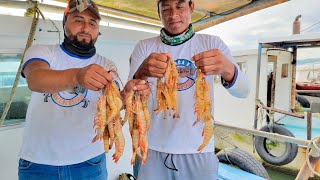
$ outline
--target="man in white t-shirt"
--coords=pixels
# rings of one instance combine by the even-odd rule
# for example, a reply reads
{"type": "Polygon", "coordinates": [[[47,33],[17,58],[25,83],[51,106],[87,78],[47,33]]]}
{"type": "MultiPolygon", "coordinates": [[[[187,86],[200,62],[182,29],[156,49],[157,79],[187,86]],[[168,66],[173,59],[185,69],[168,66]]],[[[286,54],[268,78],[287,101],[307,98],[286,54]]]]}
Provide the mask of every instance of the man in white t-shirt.
{"type": "MultiPolygon", "coordinates": [[[[151,124],[148,136],[149,148],[147,160],[145,165],[140,165],[138,176],[138,180],[172,180],[217,179],[218,167],[218,160],[214,153],[214,139],[212,138],[207,146],[200,153],[196,151],[202,142],[203,138],[202,136],[203,124],[199,123],[193,126],[196,116],[194,113],[194,98],[196,73],[196,68],[200,68],[210,85],[210,93],[213,102],[213,95],[214,75],[221,75],[221,82],[228,92],[232,95],[241,98],[247,97],[249,93],[249,83],[245,74],[241,71],[230,53],[229,49],[218,36],[204,35],[194,33],[191,23],[191,16],[194,10],[194,1],[190,0],[158,0],[158,11],[164,27],[161,31],[160,36],[140,41],[136,46],[131,56],[130,74],[128,78],[139,79],[144,79],[149,81],[151,85],[152,99],[149,104],[151,113],[151,124]],[[178,111],[180,114],[180,118],[167,117],[167,119],[163,119],[163,113],[157,114],[153,111],[157,105],[156,95],[156,80],[163,77],[166,69],[169,55],[175,62],[179,73],[178,96],[178,111]]],[[[226,109],[226,113],[231,110],[226,109]]]]}
{"type": "MultiPolygon", "coordinates": [[[[29,48],[25,54],[22,74],[27,80],[28,86],[32,93],[26,117],[26,122],[22,147],[20,152],[19,169],[19,179],[23,180],[70,179],[80,179],[87,180],[91,179],[100,180],[107,180],[106,159],[102,141],[91,142],[95,135],[95,131],[93,127],[96,110],[95,105],[98,99],[99,91],[112,81],[120,82],[117,77],[117,72],[113,62],[97,54],[94,45],[97,39],[99,32],[100,15],[97,6],[91,1],[84,0],[80,1],[70,0],[64,14],[64,21],[63,21],[65,37],[64,42],[60,45],[36,45],[29,48]]],[[[144,80],[131,80],[126,85],[121,92],[123,99],[129,91],[133,89],[138,91],[144,95],[148,95],[150,92],[148,85],[144,80]]]]}

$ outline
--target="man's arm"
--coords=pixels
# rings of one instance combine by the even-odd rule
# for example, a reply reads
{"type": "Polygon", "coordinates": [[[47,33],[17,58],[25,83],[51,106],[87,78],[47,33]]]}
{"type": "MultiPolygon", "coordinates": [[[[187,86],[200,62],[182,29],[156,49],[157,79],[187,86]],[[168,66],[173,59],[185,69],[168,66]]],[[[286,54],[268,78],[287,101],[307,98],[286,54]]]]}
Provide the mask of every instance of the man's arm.
{"type": "Polygon", "coordinates": [[[246,76],[239,68],[228,51],[223,52],[219,49],[212,49],[198,54],[191,58],[195,61],[196,66],[202,70],[200,71],[207,75],[221,75],[222,81],[223,86],[227,89],[230,94],[236,97],[243,98],[247,97],[250,91],[250,87],[248,79],[246,76]]]}
{"type": "Polygon", "coordinates": [[[54,93],[73,88],[79,85],[85,88],[96,91],[100,89],[104,88],[108,81],[112,81],[113,79],[110,73],[105,70],[99,65],[93,64],[83,68],[76,68],[64,70],[50,70],[48,64],[44,62],[35,60],[27,64],[23,71],[23,72],[26,77],[29,89],[32,91],[44,93],[54,93]]]}

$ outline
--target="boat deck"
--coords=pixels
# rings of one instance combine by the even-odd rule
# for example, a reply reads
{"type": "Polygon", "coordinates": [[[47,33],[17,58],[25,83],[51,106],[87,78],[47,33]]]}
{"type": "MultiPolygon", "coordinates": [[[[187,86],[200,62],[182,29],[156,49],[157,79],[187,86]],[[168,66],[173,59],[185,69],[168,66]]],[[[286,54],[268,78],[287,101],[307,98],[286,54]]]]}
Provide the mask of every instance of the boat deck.
{"type": "MultiPolygon", "coordinates": [[[[300,139],[307,140],[307,118],[305,115],[305,119],[302,119],[294,117],[289,116],[285,116],[285,117],[278,121],[277,123],[279,124],[283,124],[283,126],[292,132],[296,138],[300,139]]],[[[320,118],[318,117],[314,117],[313,115],[312,120],[312,130],[311,137],[313,138],[319,135],[320,133],[320,118]]]]}

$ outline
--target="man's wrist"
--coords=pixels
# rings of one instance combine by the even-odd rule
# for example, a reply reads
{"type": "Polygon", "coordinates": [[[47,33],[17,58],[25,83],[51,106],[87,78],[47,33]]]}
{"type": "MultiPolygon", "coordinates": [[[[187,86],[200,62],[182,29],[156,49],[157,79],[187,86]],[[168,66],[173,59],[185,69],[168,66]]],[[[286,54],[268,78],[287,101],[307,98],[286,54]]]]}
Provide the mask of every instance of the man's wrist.
{"type": "Polygon", "coordinates": [[[134,73],[133,79],[140,79],[144,80],[148,78],[145,76],[144,75],[140,70],[139,72],[139,68],[135,74],[134,73]]]}
{"type": "Polygon", "coordinates": [[[236,69],[235,71],[235,67],[236,68],[234,64],[231,64],[231,67],[227,69],[230,70],[222,74],[222,78],[227,82],[232,82],[233,78],[234,79],[236,69]]]}
{"type": "Polygon", "coordinates": [[[75,69],[70,69],[71,73],[73,74],[72,79],[72,83],[71,83],[73,87],[76,87],[80,85],[79,79],[78,78],[78,74],[81,69],[79,68],[73,68],[75,69]]]}

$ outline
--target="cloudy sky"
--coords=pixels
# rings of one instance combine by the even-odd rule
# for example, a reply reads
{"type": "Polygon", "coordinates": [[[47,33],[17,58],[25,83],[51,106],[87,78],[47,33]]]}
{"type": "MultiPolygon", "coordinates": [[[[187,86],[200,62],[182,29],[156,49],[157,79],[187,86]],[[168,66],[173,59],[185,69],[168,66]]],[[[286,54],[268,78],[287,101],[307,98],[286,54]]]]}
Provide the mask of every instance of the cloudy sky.
{"type": "MultiPolygon", "coordinates": [[[[292,24],[296,16],[300,14],[302,15],[301,22],[301,33],[320,33],[320,0],[290,0],[288,2],[259,11],[215,26],[201,31],[201,33],[216,35],[220,36],[233,52],[234,51],[252,49],[257,49],[258,43],[258,39],[263,38],[282,36],[286,36],[292,34],[292,24]],[[305,29],[311,26],[311,28],[305,29]]],[[[300,58],[320,58],[320,48],[309,50],[307,49],[300,53],[300,58]]]]}

